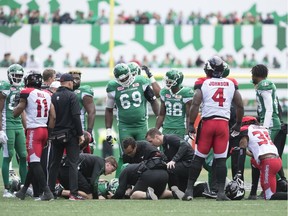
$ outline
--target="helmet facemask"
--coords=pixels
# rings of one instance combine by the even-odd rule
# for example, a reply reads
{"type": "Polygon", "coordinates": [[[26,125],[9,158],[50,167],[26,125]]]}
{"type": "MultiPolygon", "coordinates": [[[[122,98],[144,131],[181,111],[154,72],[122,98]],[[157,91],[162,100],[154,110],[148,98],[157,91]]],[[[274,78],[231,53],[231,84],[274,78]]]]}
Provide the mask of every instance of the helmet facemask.
{"type": "Polygon", "coordinates": [[[126,73],[128,74],[123,74],[121,75],[117,78],[116,79],[118,83],[124,87],[128,87],[133,83],[135,78],[131,73],[131,72],[126,73]]]}
{"type": "Polygon", "coordinates": [[[14,64],[12,65],[8,68],[7,73],[8,79],[11,85],[16,86],[16,87],[21,85],[22,81],[23,81],[24,71],[22,66],[18,64],[14,64]]]}

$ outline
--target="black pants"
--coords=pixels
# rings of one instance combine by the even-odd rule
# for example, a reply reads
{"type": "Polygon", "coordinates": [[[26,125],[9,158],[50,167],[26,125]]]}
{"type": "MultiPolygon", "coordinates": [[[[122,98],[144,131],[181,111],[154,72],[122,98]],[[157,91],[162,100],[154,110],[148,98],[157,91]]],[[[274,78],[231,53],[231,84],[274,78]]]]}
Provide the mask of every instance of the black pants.
{"type": "Polygon", "coordinates": [[[156,169],[152,169],[154,170],[148,170],[142,173],[134,187],[131,193],[131,194],[135,191],[141,191],[146,192],[148,187],[152,187],[154,189],[154,193],[159,197],[162,195],[166,187],[166,185],[168,182],[168,174],[166,170],[156,169]]]}
{"type": "MultiPolygon", "coordinates": [[[[92,193],[92,189],[90,184],[89,183],[90,180],[83,175],[79,170],[78,173],[78,190],[81,191],[85,192],[86,194],[90,194],[92,193]]],[[[65,189],[69,189],[70,180],[69,179],[69,166],[61,166],[60,169],[58,177],[58,179],[60,183],[65,189]]]]}
{"type": "Polygon", "coordinates": [[[170,169],[168,170],[169,176],[169,178],[168,185],[170,189],[173,186],[177,186],[181,191],[185,191],[186,190],[189,174],[189,167],[185,166],[184,165],[182,162],[177,162],[175,163],[175,167],[174,169],[170,169]]]}
{"type": "Polygon", "coordinates": [[[78,137],[71,137],[67,143],[60,143],[56,141],[53,141],[52,144],[53,145],[52,152],[53,157],[50,168],[49,169],[49,181],[48,179],[50,189],[52,192],[55,191],[55,186],[58,175],[62,157],[63,157],[64,147],[66,150],[66,152],[69,165],[69,189],[71,193],[71,194],[76,195],[78,194],[78,165],[80,150],[78,143],[79,142],[78,137]]]}

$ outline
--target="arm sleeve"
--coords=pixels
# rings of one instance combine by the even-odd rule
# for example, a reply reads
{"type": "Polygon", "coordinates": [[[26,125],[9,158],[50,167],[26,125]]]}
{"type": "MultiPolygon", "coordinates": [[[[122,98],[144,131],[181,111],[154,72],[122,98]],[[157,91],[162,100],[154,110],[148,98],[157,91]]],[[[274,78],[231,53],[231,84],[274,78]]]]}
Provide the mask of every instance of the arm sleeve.
{"type": "Polygon", "coordinates": [[[265,107],[266,110],[265,115],[263,126],[267,128],[269,128],[271,124],[273,111],[273,103],[272,98],[271,91],[264,91],[260,94],[262,95],[265,107]]]}
{"type": "Polygon", "coordinates": [[[100,165],[98,164],[96,158],[94,161],[94,167],[92,173],[90,182],[93,189],[93,199],[98,199],[98,183],[100,175],[104,173],[104,169],[105,163],[100,165]]]}
{"type": "Polygon", "coordinates": [[[111,93],[107,93],[106,106],[108,108],[114,108],[115,100],[115,99],[112,93],[110,92],[111,93]]]}
{"type": "Polygon", "coordinates": [[[150,102],[157,100],[156,99],[156,97],[153,91],[150,86],[147,86],[147,87],[144,92],[144,95],[147,101],[150,102]]]}
{"type": "Polygon", "coordinates": [[[178,161],[184,156],[188,149],[188,143],[184,141],[180,141],[179,144],[180,148],[179,146],[178,152],[174,155],[175,156],[171,159],[176,162],[178,161]]]}

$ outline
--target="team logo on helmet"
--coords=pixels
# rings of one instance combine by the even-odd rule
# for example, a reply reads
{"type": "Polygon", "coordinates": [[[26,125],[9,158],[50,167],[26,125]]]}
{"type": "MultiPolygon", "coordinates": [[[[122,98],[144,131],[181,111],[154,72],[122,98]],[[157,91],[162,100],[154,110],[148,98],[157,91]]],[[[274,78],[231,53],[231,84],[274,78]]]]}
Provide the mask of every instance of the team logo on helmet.
{"type": "Polygon", "coordinates": [[[124,87],[128,87],[133,83],[135,78],[131,73],[131,72],[129,68],[126,64],[122,63],[119,63],[121,64],[117,64],[114,68],[114,70],[113,72],[117,82],[124,87]]]}
{"type": "Polygon", "coordinates": [[[163,82],[164,80],[164,84],[166,88],[167,89],[172,89],[170,88],[180,87],[183,81],[184,75],[183,77],[183,73],[175,69],[171,69],[173,70],[168,71],[165,76],[163,82]]]}
{"type": "Polygon", "coordinates": [[[139,65],[135,62],[131,62],[127,63],[128,66],[132,75],[134,75],[132,76],[141,75],[141,69],[139,65]]]}

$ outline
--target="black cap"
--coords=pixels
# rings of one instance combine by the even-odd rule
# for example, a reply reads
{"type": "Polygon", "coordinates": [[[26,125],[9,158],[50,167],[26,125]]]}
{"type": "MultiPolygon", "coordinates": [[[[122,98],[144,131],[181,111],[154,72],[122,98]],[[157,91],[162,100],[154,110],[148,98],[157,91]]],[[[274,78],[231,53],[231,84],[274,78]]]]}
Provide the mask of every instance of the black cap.
{"type": "Polygon", "coordinates": [[[60,78],[60,82],[73,81],[74,81],[74,79],[72,75],[67,73],[63,74],[60,78]]]}

